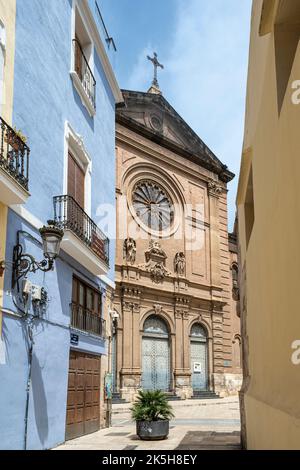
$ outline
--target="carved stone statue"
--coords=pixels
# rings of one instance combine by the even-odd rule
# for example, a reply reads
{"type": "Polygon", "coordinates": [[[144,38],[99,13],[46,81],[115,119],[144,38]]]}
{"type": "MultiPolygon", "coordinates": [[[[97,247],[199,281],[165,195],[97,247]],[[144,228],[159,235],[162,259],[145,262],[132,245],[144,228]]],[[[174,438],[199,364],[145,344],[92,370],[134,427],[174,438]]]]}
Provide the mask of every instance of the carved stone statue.
{"type": "Polygon", "coordinates": [[[123,250],[123,258],[127,260],[126,261],[132,263],[130,264],[134,264],[136,259],[136,243],[134,239],[133,238],[129,238],[125,240],[124,239],[123,250]]]}
{"type": "Polygon", "coordinates": [[[174,265],[175,274],[176,273],[181,276],[185,275],[186,260],[185,256],[186,255],[182,252],[175,254],[174,265]]]}

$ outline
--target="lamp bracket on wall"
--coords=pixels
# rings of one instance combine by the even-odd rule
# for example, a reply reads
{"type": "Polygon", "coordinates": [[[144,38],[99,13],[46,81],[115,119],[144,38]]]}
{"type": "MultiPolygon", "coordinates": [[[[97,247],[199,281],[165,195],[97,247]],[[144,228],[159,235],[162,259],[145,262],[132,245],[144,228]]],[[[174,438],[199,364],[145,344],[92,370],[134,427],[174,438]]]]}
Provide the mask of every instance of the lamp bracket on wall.
{"type": "Polygon", "coordinates": [[[26,277],[30,272],[34,273],[39,270],[45,272],[52,270],[54,266],[54,261],[59,253],[60,247],[60,243],[64,233],[62,229],[53,221],[49,220],[47,226],[42,227],[39,231],[42,239],[44,258],[42,261],[37,261],[31,254],[22,252],[24,251],[19,239],[21,233],[25,234],[31,238],[36,242],[40,243],[39,241],[26,232],[18,231],[17,236],[17,242],[13,250],[12,288],[14,289],[17,284],[19,292],[19,281],[22,277],[26,277]]]}
{"type": "Polygon", "coordinates": [[[37,262],[33,256],[27,253],[23,253],[23,249],[21,244],[16,244],[13,250],[13,261],[12,284],[13,289],[22,277],[26,277],[29,272],[33,272],[34,273],[38,270],[45,272],[52,270],[54,263],[54,259],[45,259],[39,262],[37,262]]]}

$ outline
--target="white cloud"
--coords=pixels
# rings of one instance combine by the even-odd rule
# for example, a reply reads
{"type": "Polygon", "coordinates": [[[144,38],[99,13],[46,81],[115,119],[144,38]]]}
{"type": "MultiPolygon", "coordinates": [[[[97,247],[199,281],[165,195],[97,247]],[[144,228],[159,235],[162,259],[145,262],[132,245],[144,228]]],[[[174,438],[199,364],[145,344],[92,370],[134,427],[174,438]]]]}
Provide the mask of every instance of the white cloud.
{"type": "Polygon", "coordinates": [[[141,51],[137,59],[137,61],[132,71],[128,81],[128,89],[142,91],[148,91],[150,84],[149,77],[151,77],[151,70],[152,64],[146,60],[147,55],[150,55],[152,58],[153,51],[156,49],[150,43],[141,51]]]}
{"type": "Polygon", "coordinates": [[[176,0],[177,9],[176,22],[174,26],[174,35],[167,42],[173,45],[165,55],[162,48],[150,44],[142,50],[129,80],[130,89],[145,90],[149,87],[149,64],[145,59],[146,55],[156,50],[165,66],[165,70],[159,73],[159,82],[165,97],[223,162],[237,175],[234,182],[230,184],[229,201],[230,229],[233,225],[235,210],[235,198],[242,144],[244,120],[245,91],[247,68],[251,0],[176,0]]]}

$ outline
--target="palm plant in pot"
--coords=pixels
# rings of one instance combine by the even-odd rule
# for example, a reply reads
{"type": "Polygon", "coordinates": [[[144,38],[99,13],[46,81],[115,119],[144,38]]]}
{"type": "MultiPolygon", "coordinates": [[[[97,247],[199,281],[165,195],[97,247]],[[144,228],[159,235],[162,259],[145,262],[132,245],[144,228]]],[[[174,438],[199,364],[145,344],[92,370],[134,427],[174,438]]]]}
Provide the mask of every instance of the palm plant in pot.
{"type": "Polygon", "coordinates": [[[136,431],[141,440],[161,440],[167,438],[169,431],[169,420],[174,417],[173,410],[170,404],[168,403],[166,395],[161,390],[147,391],[139,390],[136,402],[131,409],[132,417],[136,422],[136,431]]]}

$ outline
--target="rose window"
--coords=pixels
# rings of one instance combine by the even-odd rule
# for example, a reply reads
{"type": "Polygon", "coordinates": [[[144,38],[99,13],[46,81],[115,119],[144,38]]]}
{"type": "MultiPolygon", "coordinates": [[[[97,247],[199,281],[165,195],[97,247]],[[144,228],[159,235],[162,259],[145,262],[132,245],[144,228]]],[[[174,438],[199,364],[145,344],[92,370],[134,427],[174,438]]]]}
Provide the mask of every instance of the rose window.
{"type": "Polygon", "coordinates": [[[132,203],[137,215],[143,223],[153,230],[160,231],[168,228],[172,224],[174,217],[174,212],[173,205],[167,193],[159,184],[148,181],[138,182],[133,191],[132,203]]]}

